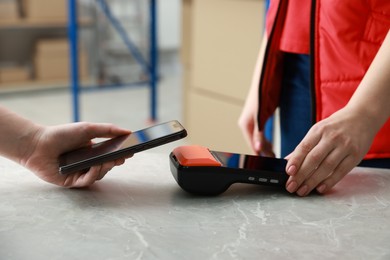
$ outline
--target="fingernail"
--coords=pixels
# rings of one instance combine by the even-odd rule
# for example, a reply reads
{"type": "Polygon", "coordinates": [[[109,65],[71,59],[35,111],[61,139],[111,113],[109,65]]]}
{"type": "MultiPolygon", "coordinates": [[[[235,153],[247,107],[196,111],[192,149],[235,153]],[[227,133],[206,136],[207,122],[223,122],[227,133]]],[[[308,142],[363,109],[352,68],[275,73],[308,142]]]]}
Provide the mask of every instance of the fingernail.
{"type": "Polygon", "coordinates": [[[293,181],[292,181],[287,185],[287,189],[286,187],[287,191],[289,191],[291,193],[295,192],[297,187],[297,182],[293,181]]]}
{"type": "Polygon", "coordinates": [[[308,186],[306,185],[302,186],[297,192],[297,194],[300,196],[305,196],[308,190],[308,186]]]}
{"type": "Polygon", "coordinates": [[[287,173],[291,176],[295,175],[296,171],[296,169],[295,165],[290,165],[292,166],[289,166],[288,170],[287,168],[287,173]]]}
{"type": "Polygon", "coordinates": [[[325,184],[321,184],[317,189],[317,192],[322,193],[325,191],[326,187],[326,185],[325,184]]]}

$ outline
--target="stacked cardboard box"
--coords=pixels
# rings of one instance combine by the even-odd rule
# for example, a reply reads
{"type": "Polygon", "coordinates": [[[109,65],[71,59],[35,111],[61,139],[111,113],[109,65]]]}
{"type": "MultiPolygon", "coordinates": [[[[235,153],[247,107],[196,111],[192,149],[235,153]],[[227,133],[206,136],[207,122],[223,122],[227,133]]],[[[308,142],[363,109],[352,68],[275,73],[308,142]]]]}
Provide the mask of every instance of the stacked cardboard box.
{"type": "Polygon", "coordinates": [[[11,66],[9,67],[4,67],[0,69],[0,84],[5,85],[3,84],[14,83],[25,82],[29,80],[30,78],[30,71],[27,67],[19,66],[11,66]]]}
{"type": "Polygon", "coordinates": [[[19,14],[17,2],[12,0],[0,0],[0,24],[9,23],[11,23],[17,21],[19,18],[19,14]]]}
{"type": "Polygon", "coordinates": [[[25,17],[27,21],[52,22],[67,22],[67,2],[69,1],[63,0],[23,0],[23,12],[25,17]]]}
{"type": "MultiPolygon", "coordinates": [[[[23,30],[18,30],[18,35],[24,36],[24,32],[26,32],[26,42],[30,43],[37,38],[34,53],[25,54],[21,59],[15,59],[15,63],[19,64],[23,58],[24,63],[29,64],[29,67],[14,66],[12,61],[10,66],[9,61],[0,60],[0,84],[3,86],[9,83],[32,83],[36,81],[40,83],[44,81],[63,83],[69,81],[70,64],[68,40],[65,36],[59,36],[64,34],[66,28],[67,16],[67,0],[0,0],[0,24],[1,28],[13,28],[20,25],[23,30]],[[52,34],[51,31],[43,34],[41,30],[53,26],[57,29],[62,30],[52,34]],[[56,39],[52,39],[40,38],[44,35],[48,35],[45,37],[61,37],[56,39]],[[34,33],[30,33],[32,28],[34,29],[34,33]],[[38,34],[35,33],[35,27],[37,32],[38,34]]],[[[84,78],[87,74],[87,59],[85,54],[81,52],[79,55],[79,72],[80,78],[84,78]]],[[[30,49],[30,44],[26,47],[30,49]]],[[[2,34],[1,37],[7,37],[2,34]]]]}
{"type": "Polygon", "coordinates": [[[68,15],[67,4],[68,0],[0,0],[0,24],[11,24],[14,22],[20,21],[22,18],[27,22],[37,23],[35,22],[43,23],[47,22],[48,24],[55,23],[66,23],[68,15]]]}
{"type": "Polygon", "coordinates": [[[240,153],[252,153],[238,127],[237,122],[243,107],[250,84],[261,40],[265,11],[265,1],[261,0],[212,0],[182,0],[183,5],[182,12],[182,33],[183,37],[181,53],[184,70],[184,119],[187,130],[191,133],[191,142],[202,145],[214,150],[234,151],[240,153]]]}
{"type": "MultiPolygon", "coordinates": [[[[70,71],[69,46],[67,39],[39,39],[36,45],[34,64],[35,72],[35,78],[38,80],[68,80],[70,71]]],[[[87,75],[87,61],[85,53],[80,53],[79,58],[79,72],[81,79],[87,75]]]]}

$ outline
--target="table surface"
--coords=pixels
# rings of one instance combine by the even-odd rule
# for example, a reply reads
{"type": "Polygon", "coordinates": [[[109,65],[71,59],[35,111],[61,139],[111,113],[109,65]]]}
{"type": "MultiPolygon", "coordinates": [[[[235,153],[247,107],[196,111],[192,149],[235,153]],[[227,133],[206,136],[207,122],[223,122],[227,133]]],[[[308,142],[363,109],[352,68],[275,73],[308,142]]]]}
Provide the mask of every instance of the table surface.
{"type": "Polygon", "coordinates": [[[189,195],[180,189],[170,172],[168,155],[163,153],[143,152],[126,161],[124,165],[115,168],[101,181],[87,189],[66,189],[45,183],[20,166],[0,157],[0,259],[288,259],[383,259],[390,259],[390,170],[384,170],[357,168],[343,179],[329,194],[322,196],[316,194],[301,198],[277,188],[244,184],[234,184],[224,194],[214,197],[200,197],[189,195]]]}

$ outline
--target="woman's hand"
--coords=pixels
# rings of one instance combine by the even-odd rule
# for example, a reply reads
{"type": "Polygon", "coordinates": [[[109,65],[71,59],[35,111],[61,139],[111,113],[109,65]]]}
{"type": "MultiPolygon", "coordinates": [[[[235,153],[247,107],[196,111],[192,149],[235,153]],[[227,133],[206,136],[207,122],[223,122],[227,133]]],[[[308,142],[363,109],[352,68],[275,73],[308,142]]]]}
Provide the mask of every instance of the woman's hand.
{"type": "Polygon", "coordinates": [[[86,187],[103,178],[107,172],[115,166],[123,164],[126,158],[124,158],[92,167],[86,172],[78,172],[73,174],[65,175],[59,174],[59,156],[63,153],[92,144],[92,139],[99,137],[110,138],[131,133],[128,130],[122,129],[110,124],[105,124],[83,123],[85,122],[48,127],[44,127],[38,126],[36,131],[31,140],[29,148],[26,150],[25,155],[20,161],[21,164],[32,171],[40,178],[50,183],[65,187],[86,187]]]}
{"type": "Polygon", "coordinates": [[[346,106],[326,119],[319,122],[312,127],[306,136],[293,152],[287,157],[288,161],[286,170],[290,177],[286,185],[288,192],[296,192],[301,196],[308,195],[315,187],[320,194],[326,192],[339,181],[361,161],[369,149],[377,133],[390,117],[390,108],[389,104],[390,94],[390,74],[387,70],[390,66],[390,29],[379,50],[357,89],[346,106]]]}
{"type": "Polygon", "coordinates": [[[373,119],[345,108],[335,113],[330,117],[319,122],[313,126],[302,141],[291,154],[287,156],[288,162],[286,168],[286,172],[290,176],[286,184],[286,189],[292,193],[296,192],[300,196],[307,196],[314,188],[320,193],[324,193],[328,191],[358,164],[363,158],[369,149],[377,131],[373,126],[373,119]]]}
{"type": "Polygon", "coordinates": [[[258,131],[256,115],[257,115],[257,108],[254,110],[248,109],[244,109],[241,115],[238,123],[241,130],[247,142],[253,150],[255,154],[260,154],[266,156],[275,157],[273,150],[272,143],[267,140],[263,132],[258,131]]]}

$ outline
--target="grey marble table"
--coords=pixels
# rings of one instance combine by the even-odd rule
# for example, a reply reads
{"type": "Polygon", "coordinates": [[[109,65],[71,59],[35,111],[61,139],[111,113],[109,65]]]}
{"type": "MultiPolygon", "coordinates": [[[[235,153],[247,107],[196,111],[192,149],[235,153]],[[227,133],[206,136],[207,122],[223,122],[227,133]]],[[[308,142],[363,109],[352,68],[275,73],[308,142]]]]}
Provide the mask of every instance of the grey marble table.
{"type": "Polygon", "coordinates": [[[168,154],[143,152],[128,160],[123,166],[113,169],[106,178],[88,189],[78,190],[64,189],[42,182],[24,168],[4,159],[0,159],[0,259],[287,259],[390,259],[390,171],[357,168],[351,173],[326,196],[312,195],[303,199],[275,188],[241,184],[234,185],[225,193],[216,197],[196,197],[187,194],[178,187],[169,170],[168,154]]]}

